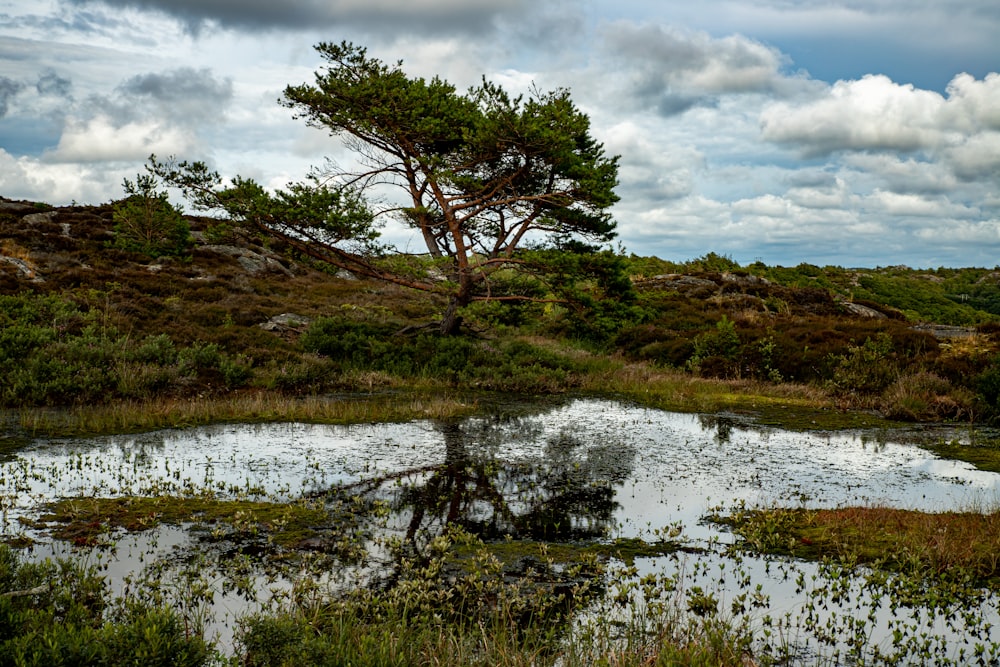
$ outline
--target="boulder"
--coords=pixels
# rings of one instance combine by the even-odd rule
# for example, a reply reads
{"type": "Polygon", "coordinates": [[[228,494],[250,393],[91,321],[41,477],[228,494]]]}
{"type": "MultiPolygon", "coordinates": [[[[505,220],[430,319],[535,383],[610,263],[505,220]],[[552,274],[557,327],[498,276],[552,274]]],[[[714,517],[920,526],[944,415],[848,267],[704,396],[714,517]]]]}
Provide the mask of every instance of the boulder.
{"type": "Polygon", "coordinates": [[[255,275],[266,272],[280,272],[290,277],[294,275],[291,271],[274,256],[270,254],[259,253],[249,249],[227,245],[204,245],[203,250],[236,258],[240,265],[251,275],[255,275]]]}
{"type": "Polygon", "coordinates": [[[266,322],[257,325],[263,330],[275,333],[302,332],[312,322],[311,318],[291,313],[282,313],[271,318],[266,322]]]}
{"type": "Polygon", "coordinates": [[[887,316],[883,313],[867,306],[847,301],[842,301],[838,303],[847,313],[859,317],[869,319],[887,319],[887,316]]]}

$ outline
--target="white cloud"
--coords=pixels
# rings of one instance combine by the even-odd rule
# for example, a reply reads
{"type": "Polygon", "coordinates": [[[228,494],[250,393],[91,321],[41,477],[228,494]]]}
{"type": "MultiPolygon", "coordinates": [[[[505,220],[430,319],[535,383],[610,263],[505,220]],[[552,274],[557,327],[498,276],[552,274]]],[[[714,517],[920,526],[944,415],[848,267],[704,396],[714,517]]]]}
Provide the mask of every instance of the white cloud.
{"type": "Polygon", "coordinates": [[[118,125],[106,116],[98,116],[83,122],[70,119],[56,148],[44,155],[46,162],[71,162],[88,163],[106,161],[122,161],[143,162],[152,152],[161,155],[186,155],[193,151],[197,143],[194,135],[190,132],[155,121],[138,121],[118,125]]]}
{"type": "MultiPolygon", "coordinates": [[[[926,227],[916,230],[914,236],[930,245],[961,252],[963,248],[979,246],[994,246],[1000,242],[1000,219],[994,218],[980,221],[962,220],[947,220],[947,224],[931,227],[926,227]]],[[[991,264],[985,262],[983,266],[997,266],[996,261],[991,264]]]]}
{"type": "Polygon", "coordinates": [[[608,26],[605,31],[606,48],[621,57],[646,67],[645,75],[655,77],[653,83],[701,92],[741,92],[771,88],[783,61],[780,53],[758,42],[736,35],[716,39],[703,32],[684,31],[669,26],[649,24],[640,25],[619,21],[608,26]]]}
{"type": "Polygon", "coordinates": [[[760,118],[762,136],[765,140],[794,146],[805,156],[818,157],[842,150],[877,150],[914,151],[936,146],[940,140],[939,115],[944,103],[943,97],[933,91],[919,90],[910,85],[896,84],[883,75],[869,75],[858,81],[837,81],[824,97],[805,105],[777,102],[766,108],[760,118]]]}
{"type": "Polygon", "coordinates": [[[853,171],[852,176],[854,181],[865,180],[894,192],[937,194],[954,191],[959,183],[951,168],[939,161],[919,160],[909,157],[903,158],[898,155],[889,153],[852,153],[842,157],[842,163],[853,171]]]}
{"type": "Polygon", "coordinates": [[[957,130],[968,132],[984,129],[1000,130],[1000,74],[991,73],[981,81],[966,73],[961,73],[954,78],[946,88],[949,97],[944,114],[950,126],[957,130]]]}
{"type": "Polygon", "coordinates": [[[893,216],[933,218],[939,220],[943,218],[966,218],[976,216],[979,212],[960,204],[956,204],[943,197],[932,198],[911,194],[902,194],[877,190],[865,199],[865,205],[873,211],[889,214],[893,216]]]}
{"type": "Polygon", "coordinates": [[[784,194],[790,202],[800,207],[810,209],[839,209],[848,208],[851,204],[851,194],[843,180],[838,178],[833,186],[827,187],[792,187],[784,194]]]}
{"type": "Polygon", "coordinates": [[[89,166],[76,163],[48,163],[28,157],[15,157],[0,148],[0,191],[7,197],[52,203],[58,205],[66,204],[73,201],[89,204],[108,201],[122,195],[120,184],[109,188],[109,178],[119,184],[127,172],[110,173],[105,169],[95,170],[89,166]]]}
{"type": "Polygon", "coordinates": [[[740,35],[733,35],[717,38],[703,32],[689,31],[666,25],[617,21],[603,28],[604,48],[611,60],[607,80],[615,88],[623,88],[628,91],[627,98],[621,102],[634,101],[659,110],[662,115],[678,114],[698,105],[711,104],[713,98],[720,95],[752,93],[772,93],[792,90],[791,80],[780,72],[787,61],[777,49],[740,35]]]}
{"type": "Polygon", "coordinates": [[[992,181],[994,185],[1000,185],[1000,131],[991,131],[966,137],[943,151],[944,158],[959,178],[969,181],[986,180],[992,181]]]}
{"type": "Polygon", "coordinates": [[[280,29],[300,30],[307,29],[329,29],[348,24],[353,26],[398,29],[403,26],[425,32],[445,32],[457,30],[477,31],[488,28],[498,15],[532,9],[524,0],[411,0],[401,3],[396,0],[286,0],[279,3],[272,0],[154,0],[64,0],[65,5],[82,7],[85,11],[108,8],[114,11],[131,10],[148,10],[172,17],[183,23],[192,34],[199,34],[219,28],[268,32],[280,29]]]}

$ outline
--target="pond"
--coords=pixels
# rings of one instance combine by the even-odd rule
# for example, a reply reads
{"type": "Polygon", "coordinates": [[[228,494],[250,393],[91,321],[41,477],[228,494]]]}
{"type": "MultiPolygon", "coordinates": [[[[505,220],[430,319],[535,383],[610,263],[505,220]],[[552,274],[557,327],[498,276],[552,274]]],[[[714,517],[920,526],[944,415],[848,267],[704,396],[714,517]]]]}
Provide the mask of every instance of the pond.
{"type": "MultiPolygon", "coordinates": [[[[420,547],[453,523],[489,541],[536,540],[569,545],[626,538],[658,539],[668,534],[683,542],[685,551],[640,557],[619,576],[637,578],[652,573],[683,588],[678,599],[691,601],[691,589],[705,594],[718,608],[735,615],[748,589],[755,593],[751,622],[780,636],[786,653],[838,662],[850,657],[859,632],[864,634],[865,651],[887,652],[901,626],[916,637],[933,635],[932,656],[952,660],[981,640],[982,628],[997,621],[996,600],[986,591],[975,597],[976,617],[958,619],[880,604],[864,576],[854,579],[835,603],[826,599],[825,589],[836,576],[823,566],[789,559],[737,556],[729,548],[734,536],[706,517],[722,508],[882,506],[938,512],[998,507],[1000,475],[978,471],[967,464],[941,459],[912,443],[916,438],[960,438],[962,433],[920,429],[888,432],[802,433],[759,427],[735,416],[675,414],[604,400],[580,399],[542,406],[511,403],[486,410],[482,416],[457,421],[343,426],[296,424],[232,424],[122,436],[79,439],[36,439],[0,461],[0,497],[4,532],[33,538],[32,558],[74,552],[75,548],[19,521],[53,498],[212,494],[224,498],[259,498],[284,501],[320,497],[335,488],[386,508],[378,530],[420,547]],[[846,620],[861,616],[869,620],[863,631],[846,620]]],[[[186,569],[168,576],[192,578],[212,568],[190,556],[201,543],[182,527],[162,527],[153,533],[115,537],[116,548],[94,552],[118,590],[128,590],[138,573],[182,553],[186,569]]],[[[224,645],[232,640],[231,620],[264,599],[246,594],[248,585],[277,593],[294,585],[288,578],[255,571],[239,586],[217,586],[209,604],[213,631],[224,645]]],[[[343,569],[339,585],[369,581],[382,558],[372,558],[363,568],[343,569]]],[[[596,604],[593,614],[611,613],[596,604]]]]}

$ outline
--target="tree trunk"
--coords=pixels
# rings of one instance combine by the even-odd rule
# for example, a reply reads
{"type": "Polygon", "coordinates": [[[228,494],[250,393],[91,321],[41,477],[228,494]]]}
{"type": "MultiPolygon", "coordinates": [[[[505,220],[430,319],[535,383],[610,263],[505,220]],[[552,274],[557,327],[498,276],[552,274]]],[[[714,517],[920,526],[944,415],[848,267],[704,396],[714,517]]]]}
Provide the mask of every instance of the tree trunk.
{"type": "Polygon", "coordinates": [[[451,299],[439,327],[440,334],[448,336],[458,334],[460,330],[462,322],[462,318],[457,312],[468,303],[468,299],[464,298],[460,295],[455,295],[451,299]]]}

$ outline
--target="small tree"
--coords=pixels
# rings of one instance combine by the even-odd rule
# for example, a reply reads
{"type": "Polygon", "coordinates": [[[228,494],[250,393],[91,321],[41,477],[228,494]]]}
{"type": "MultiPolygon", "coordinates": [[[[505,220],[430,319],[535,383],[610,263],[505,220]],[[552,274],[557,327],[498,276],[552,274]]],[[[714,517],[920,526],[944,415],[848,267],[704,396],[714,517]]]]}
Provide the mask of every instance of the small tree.
{"type": "Polygon", "coordinates": [[[459,310],[479,299],[521,300],[538,298],[500,292],[489,278],[500,269],[545,273],[540,254],[528,260],[519,251],[528,245],[594,250],[579,240],[602,243],[614,238],[615,223],[607,210],[616,201],[617,157],[608,157],[590,134],[588,117],[576,108],[565,89],[515,98],[488,81],[462,95],[446,81],[407,77],[400,63],[391,66],[368,56],[365,49],[346,43],[316,46],[328,65],[316,75],[315,83],[286,87],[283,103],[309,124],[343,138],[362,166],[351,172],[331,165],[312,174],[310,180],[271,195],[251,180],[236,177],[228,187],[201,163],[162,164],[151,158],[153,172],[184,190],[198,208],[218,208],[262,232],[280,238],[304,254],[359,274],[446,295],[450,302],[440,326],[443,333],[454,333],[460,324],[459,310]],[[385,262],[376,241],[381,223],[391,216],[419,232],[431,261],[420,265],[385,262]],[[377,209],[367,202],[392,199],[377,209]]]}
{"type": "Polygon", "coordinates": [[[153,174],[139,174],[134,182],[126,178],[122,183],[127,197],[115,205],[113,214],[115,238],[114,245],[125,250],[142,253],[154,257],[169,255],[177,256],[184,254],[190,239],[190,229],[178,210],[169,203],[167,193],[157,191],[158,183],[153,174]]]}

